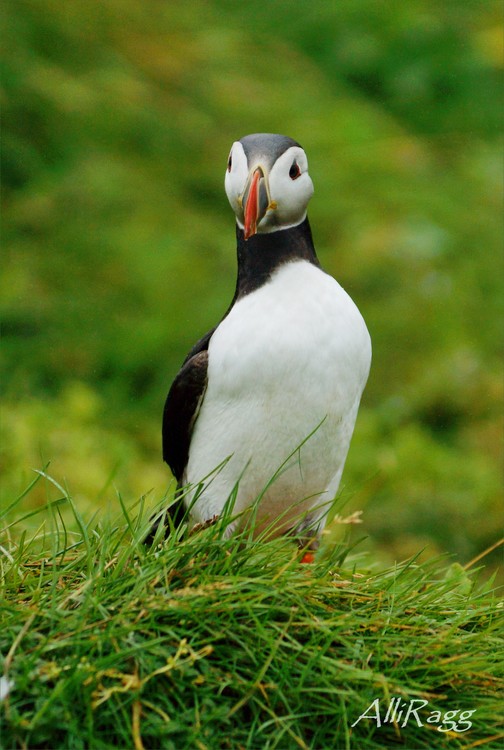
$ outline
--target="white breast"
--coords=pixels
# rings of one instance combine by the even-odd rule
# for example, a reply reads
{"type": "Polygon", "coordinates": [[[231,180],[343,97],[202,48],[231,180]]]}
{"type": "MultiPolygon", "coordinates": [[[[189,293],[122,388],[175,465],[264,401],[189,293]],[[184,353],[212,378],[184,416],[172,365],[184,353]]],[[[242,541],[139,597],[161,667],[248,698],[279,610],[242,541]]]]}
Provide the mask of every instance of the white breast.
{"type": "Polygon", "coordinates": [[[282,528],[295,525],[293,518],[323,502],[331,501],[336,493],[351,438],[361,395],[367,379],[371,357],[370,337],[361,315],[352,300],[334,279],[310,263],[300,260],[281,265],[268,283],[238,301],[214,333],[209,345],[208,386],[194,430],[185,480],[194,486],[205,479],[204,488],[192,509],[195,520],[201,522],[221,512],[226,501],[237,484],[235,512],[245,510],[268,487],[261,500],[258,528],[282,516],[282,528]]]}

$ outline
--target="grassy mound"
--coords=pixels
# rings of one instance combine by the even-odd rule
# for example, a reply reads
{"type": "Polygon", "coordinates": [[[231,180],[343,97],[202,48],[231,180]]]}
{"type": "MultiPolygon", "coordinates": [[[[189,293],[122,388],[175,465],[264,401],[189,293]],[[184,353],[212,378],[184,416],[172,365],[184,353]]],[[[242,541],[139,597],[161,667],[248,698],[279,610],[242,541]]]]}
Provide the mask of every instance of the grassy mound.
{"type": "Polygon", "coordinates": [[[291,539],[257,542],[244,539],[224,540],[219,523],[181,540],[174,533],[167,541],[147,547],[141,543],[150,523],[142,502],[114,523],[101,520],[83,521],[67,492],[47,507],[45,524],[31,537],[18,531],[24,520],[9,525],[1,549],[2,591],[0,644],[3,662],[2,748],[14,748],[161,748],[165,750],[235,748],[360,748],[501,747],[497,718],[502,685],[497,672],[504,652],[499,624],[503,609],[488,584],[479,589],[464,569],[438,561],[419,566],[413,560],[387,570],[369,570],[364,560],[341,544],[320,549],[314,565],[302,565],[291,539]],[[60,512],[63,504],[73,507],[74,532],[60,512]]]}

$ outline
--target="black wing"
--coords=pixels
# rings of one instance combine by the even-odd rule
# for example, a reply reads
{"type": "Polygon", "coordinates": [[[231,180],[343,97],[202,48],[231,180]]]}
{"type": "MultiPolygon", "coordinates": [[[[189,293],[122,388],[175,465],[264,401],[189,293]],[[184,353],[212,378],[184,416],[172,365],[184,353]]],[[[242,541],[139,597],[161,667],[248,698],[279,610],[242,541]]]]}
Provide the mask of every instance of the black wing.
{"type": "Polygon", "coordinates": [[[164,406],[162,432],[163,454],[163,459],[170,467],[180,486],[188,459],[191,436],[207,386],[208,348],[210,339],[215,329],[213,329],[196,344],[186,358],[182,367],[171,386],[164,406]]]}

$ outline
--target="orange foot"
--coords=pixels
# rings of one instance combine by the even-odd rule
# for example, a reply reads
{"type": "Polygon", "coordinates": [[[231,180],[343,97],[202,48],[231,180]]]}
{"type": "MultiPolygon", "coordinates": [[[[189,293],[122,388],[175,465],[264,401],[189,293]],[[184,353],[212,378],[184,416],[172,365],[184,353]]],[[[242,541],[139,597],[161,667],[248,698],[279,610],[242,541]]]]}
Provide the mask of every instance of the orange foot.
{"type": "Polygon", "coordinates": [[[301,564],[309,563],[313,563],[315,559],[315,555],[313,552],[307,551],[303,556],[301,560],[301,564]]]}

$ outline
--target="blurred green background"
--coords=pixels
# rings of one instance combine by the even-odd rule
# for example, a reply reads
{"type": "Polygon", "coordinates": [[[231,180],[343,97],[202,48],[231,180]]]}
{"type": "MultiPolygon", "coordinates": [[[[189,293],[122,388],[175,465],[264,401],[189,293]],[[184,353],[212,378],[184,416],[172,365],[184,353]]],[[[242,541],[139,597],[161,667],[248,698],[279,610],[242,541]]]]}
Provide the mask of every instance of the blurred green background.
{"type": "MultiPolygon", "coordinates": [[[[365,545],[380,560],[403,558],[427,545],[426,555],[449,551],[464,563],[495,542],[502,528],[502,162],[501,158],[502,4],[491,0],[380,2],[373,0],[286,2],[87,0],[3,0],[3,255],[0,305],[3,324],[2,503],[10,503],[48,460],[50,473],[69,488],[84,515],[99,507],[117,507],[117,490],[128,504],[147,492],[152,505],[162,499],[171,478],[160,457],[160,418],[168,386],[188,348],[225,312],[235,286],[234,219],[224,194],[223,179],[230,143],[249,132],[282,132],[300,141],[307,151],[315,190],[309,213],[318,252],[324,267],[340,281],[362,310],[373,339],[374,359],[341,489],[349,510],[363,509],[365,545]]],[[[20,513],[54,495],[48,484],[40,483],[18,509],[20,513]]]]}

